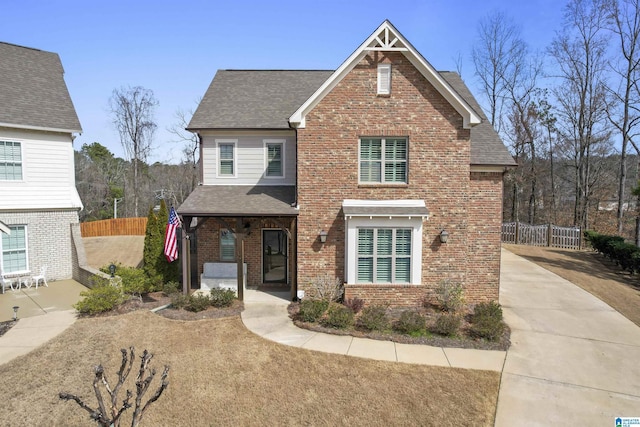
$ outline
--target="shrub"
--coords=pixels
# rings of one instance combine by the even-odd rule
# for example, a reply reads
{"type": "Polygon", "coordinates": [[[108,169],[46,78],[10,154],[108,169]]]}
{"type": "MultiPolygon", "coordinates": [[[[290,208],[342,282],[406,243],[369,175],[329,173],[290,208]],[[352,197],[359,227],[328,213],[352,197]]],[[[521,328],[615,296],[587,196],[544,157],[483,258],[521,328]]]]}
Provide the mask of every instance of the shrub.
{"type": "Polygon", "coordinates": [[[357,326],[370,331],[380,331],[388,329],[389,323],[386,312],[387,311],[385,306],[377,305],[372,305],[363,309],[358,318],[357,326]]]}
{"type": "Polygon", "coordinates": [[[337,277],[333,277],[328,274],[315,277],[311,283],[311,293],[314,298],[330,302],[339,301],[344,296],[344,286],[342,280],[337,277]]]}
{"type": "Polygon", "coordinates": [[[181,291],[181,287],[179,283],[174,281],[170,281],[163,284],[163,290],[162,290],[165,295],[169,296],[173,294],[177,293],[181,291]]]}
{"type": "Polygon", "coordinates": [[[364,305],[364,300],[361,299],[357,297],[349,299],[346,299],[343,303],[344,305],[349,308],[356,314],[360,312],[363,309],[364,305]]]}
{"type": "Polygon", "coordinates": [[[453,283],[448,280],[442,280],[436,288],[435,290],[436,298],[441,309],[446,312],[454,313],[460,310],[464,305],[464,289],[461,283],[453,283]]]}
{"type": "Polygon", "coordinates": [[[410,310],[406,310],[408,311],[403,311],[400,317],[395,325],[395,329],[400,332],[404,334],[413,335],[418,335],[422,333],[426,330],[426,317],[417,312],[410,310]]]}
{"type": "Polygon", "coordinates": [[[449,312],[444,312],[439,315],[433,327],[433,332],[441,335],[448,336],[455,336],[460,328],[462,321],[461,317],[457,314],[449,312]]]}
{"type": "Polygon", "coordinates": [[[327,311],[325,316],[321,320],[321,324],[324,326],[339,329],[344,329],[353,325],[354,321],[354,315],[353,311],[349,308],[341,304],[331,303],[327,311]]]}
{"type": "Polygon", "coordinates": [[[189,303],[189,295],[185,295],[181,293],[175,293],[171,295],[171,306],[174,308],[178,309],[182,309],[186,307],[189,303]]]}
{"type": "Polygon", "coordinates": [[[494,301],[490,301],[492,302],[480,303],[475,306],[473,315],[471,317],[471,324],[470,332],[472,336],[483,338],[493,341],[498,340],[503,334],[505,326],[502,320],[502,310],[500,305],[494,301]]]}
{"type": "Polygon", "coordinates": [[[215,307],[229,307],[233,302],[236,297],[234,290],[224,289],[211,289],[210,294],[210,304],[215,307]]]}
{"type": "Polygon", "coordinates": [[[329,302],[324,300],[304,299],[300,304],[300,309],[298,315],[300,319],[305,322],[316,322],[322,316],[329,306],[329,302]]]}
{"type": "Polygon", "coordinates": [[[91,289],[81,292],[80,296],[85,297],[72,306],[81,313],[91,315],[111,310],[124,301],[124,295],[118,287],[103,283],[101,283],[96,285],[91,289]]]}
{"type": "Polygon", "coordinates": [[[209,296],[202,294],[195,294],[189,295],[188,304],[184,308],[185,310],[193,312],[198,312],[206,310],[211,304],[211,300],[210,300],[209,296]]]}

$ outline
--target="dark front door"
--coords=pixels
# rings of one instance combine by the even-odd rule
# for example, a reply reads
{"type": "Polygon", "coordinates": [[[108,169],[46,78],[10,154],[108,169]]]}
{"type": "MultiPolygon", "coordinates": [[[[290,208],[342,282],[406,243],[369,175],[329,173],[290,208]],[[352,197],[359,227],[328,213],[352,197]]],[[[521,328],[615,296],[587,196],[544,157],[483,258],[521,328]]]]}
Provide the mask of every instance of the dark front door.
{"type": "Polygon", "coordinates": [[[263,232],[262,246],[263,250],[263,283],[287,283],[287,263],[288,256],[287,252],[288,244],[287,234],[281,230],[265,229],[263,232]]]}

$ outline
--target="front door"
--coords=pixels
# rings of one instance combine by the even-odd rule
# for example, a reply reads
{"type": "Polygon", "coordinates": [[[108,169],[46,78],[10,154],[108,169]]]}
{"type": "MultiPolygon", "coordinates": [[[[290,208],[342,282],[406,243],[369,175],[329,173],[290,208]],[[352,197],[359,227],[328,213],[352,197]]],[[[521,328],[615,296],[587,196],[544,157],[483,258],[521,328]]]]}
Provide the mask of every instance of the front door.
{"type": "Polygon", "coordinates": [[[288,238],[284,231],[277,229],[264,229],[262,238],[263,264],[263,283],[287,283],[287,276],[288,256],[287,252],[288,244],[288,238]]]}

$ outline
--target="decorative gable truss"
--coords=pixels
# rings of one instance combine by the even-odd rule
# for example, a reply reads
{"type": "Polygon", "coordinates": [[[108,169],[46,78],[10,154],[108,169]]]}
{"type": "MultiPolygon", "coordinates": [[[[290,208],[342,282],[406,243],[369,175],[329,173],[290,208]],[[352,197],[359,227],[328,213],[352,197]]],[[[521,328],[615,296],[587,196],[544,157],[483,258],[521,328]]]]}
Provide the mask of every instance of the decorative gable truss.
{"type": "MultiPolygon", "coordinates": [[[[295,128],[304,128],[306,115],[367,55],[370,51],[392,51],[401,52],[457,111],[463,118],[463,127],[470,128],[481,123],[481,117],[444,79],[426,60],[399,32],[389,21],[385,20],[351,55],[289,119],[290,125],[295,128]]],[[[378,81],[378,93],[384,95],[390,93],[391,87],[391,71],[389,67],[388,74],[384,71],[378,70],[379,79],[385,75],[389,76],[387,81],[378,81]]]]}

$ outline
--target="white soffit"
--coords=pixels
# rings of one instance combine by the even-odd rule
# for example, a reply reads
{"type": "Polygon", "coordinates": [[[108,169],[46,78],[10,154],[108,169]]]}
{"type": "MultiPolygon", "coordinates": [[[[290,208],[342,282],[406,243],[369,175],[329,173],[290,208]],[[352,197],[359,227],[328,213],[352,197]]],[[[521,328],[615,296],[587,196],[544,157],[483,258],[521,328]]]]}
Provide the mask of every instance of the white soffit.
{"type": "Polygon", "coordinates": [[[429,213],[423,200],[359,200],[347,199],[343,201],[342,208],[346,220],[355,217],[381,218],[379,217],[400,218],[415,218],[428,219],[429,213]]]}

